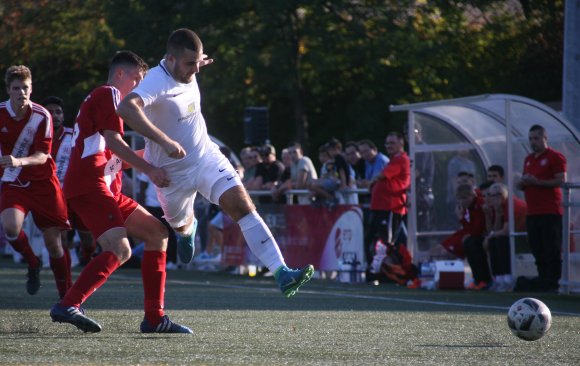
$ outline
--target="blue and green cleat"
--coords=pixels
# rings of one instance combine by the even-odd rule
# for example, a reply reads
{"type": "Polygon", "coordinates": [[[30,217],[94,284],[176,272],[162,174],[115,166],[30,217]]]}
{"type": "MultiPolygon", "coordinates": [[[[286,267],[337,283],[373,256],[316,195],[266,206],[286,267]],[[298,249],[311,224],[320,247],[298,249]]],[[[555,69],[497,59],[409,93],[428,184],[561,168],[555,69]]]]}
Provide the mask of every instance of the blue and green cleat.
{"type": "Polygon", "coordinates": [[[284,296],[289,297],[295,295],[299,288],[305,283],[311,279],[314,272],[314,268],[312,265],[308,265],[301,269],[291,269],[286,266],[282,266],[275,272],[274,276],[278,283],[280,289],[284,295],[284,296]]]}
{"type": "Polygon", "coordinates": [[[177,251],[179,258],[182,263],[187,264],[191,262],[193,258],[195,250],[195,238],[197,226],[197,221],[195,218],[193,224],[193,230],[190,236],[183,236],[180,234],[177,235],[178,238],[177,243],[177,251]]]}

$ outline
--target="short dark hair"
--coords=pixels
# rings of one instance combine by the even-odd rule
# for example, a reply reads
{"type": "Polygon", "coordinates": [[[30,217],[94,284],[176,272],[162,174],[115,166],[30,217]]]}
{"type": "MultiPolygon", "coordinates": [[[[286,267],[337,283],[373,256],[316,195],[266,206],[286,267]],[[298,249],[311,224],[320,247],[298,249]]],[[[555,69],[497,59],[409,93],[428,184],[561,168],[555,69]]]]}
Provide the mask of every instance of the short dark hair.
{"type": "Polygon", "coordinates": [[[167,41],[166,46],[166,52],[174,56],[180,56],[186,48],[195,52],[199,52],[203,48],[201,40],[196,33],[189,29],[185,28],[181,28],[172,32],[167,41]]]}
{"type": "Polygon", "coordinates": [[[56,105],[60,106],[64,111],[64,101],[60,97],[54,96],[47,96],[41,103],[41,105],[45,107],[48,105],[56,105]]]}
{"type": "Polygon", "coordinates": [[[148,70],[148,66],[146,62],[140,57],[132,51],[124,50],[116,51],[115,55],[111,58],[109,70],[109,76],[111,76],[115,69],[120,66],[122,67],[124,66],[137,67],[140,71],[145,72],[148,70]]]}
{"type": "Polygon", "coordinates": [[[387,137],[389,136],[393,136],[397,138],[398,139],[400,143],[404,145],[405,141],[403,134],[397,131],[393,131],[389,133],[388,133],[387,137]]]}
{"type": "Polygon", "coordinates": [[[13,65],[8,68],[5,74],[5,81],[7,89],[14,80],[19,80],[23,81],[32,79],[31,73],[30,69],[26,66],[22,65],[13,65]]]}
{"type": "Polygon", "coordinates": [[[332,137],[327,144],[329,147],[338,149],[338,150],[342,151],[342,143],[337,138],[333,137],[332,137]]]}
{"type": "Polygon", "coordinates": [[[367,139],[363,139],[358,142],[359,147],[361,145],[366,145],[370,147],[372,149],[377,150],[377,148],[375,144],[371,140],[367,139]]]}
{"type": "Polygon", "coordinates": [[[459,177],[468,176],[466,177],[474,178],[474,173],[466,171],[460,171],[460,173],[459,171],[457,175],[458,179],[459,177]]]}
{"type": "Polygon", "coordinates": [[[503,178],[504,176],[504,169],[502,166],[498,165],[492,165],[488,168],[488,172],[497,172],[500,177],[503,178]]]}
{"type": "Polygon", "coordinates": [[[356,151],[360,151],[359,150],[357,143],[353,141],[349,141],[345,143],[344,147],[345,151],[348,147],[353,147],[356,151]]]}
{"type": "Polygon", "coordinates": [[[538,124],[535,124],[530,127],[529,132],[538,131],[545,135],[546,132],[544,127],[538,124]]]}

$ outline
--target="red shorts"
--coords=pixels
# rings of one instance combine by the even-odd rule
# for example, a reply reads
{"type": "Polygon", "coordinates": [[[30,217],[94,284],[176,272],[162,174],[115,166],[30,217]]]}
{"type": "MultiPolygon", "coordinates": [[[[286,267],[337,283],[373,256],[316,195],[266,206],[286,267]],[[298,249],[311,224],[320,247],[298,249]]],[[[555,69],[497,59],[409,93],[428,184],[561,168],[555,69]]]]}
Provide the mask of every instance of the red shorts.
{"type": "Polygon", "coordinates": [[[89,230],[96,240],[105,232],[113,228],[123,227],[126,220],[134,211],[138,207],[138,203],[132,199],[122,194],[115,198],[102,192],[96,192],[73,197],[68,199],[69,208],[82,220],[82,224],[89,230]]]}
{"type": "Polygon", "coordinates": [[[31,213],[36,226],[42,230],[53,227],[68,230],[70,227],[67,216],[67,206],[58,179],[53,175],[49,180],[29,181],[23,184],[8,182],[2,182],[0,190],[0,212],[9,208],[14,208],[18,209],[26,214],[31,213]]]}

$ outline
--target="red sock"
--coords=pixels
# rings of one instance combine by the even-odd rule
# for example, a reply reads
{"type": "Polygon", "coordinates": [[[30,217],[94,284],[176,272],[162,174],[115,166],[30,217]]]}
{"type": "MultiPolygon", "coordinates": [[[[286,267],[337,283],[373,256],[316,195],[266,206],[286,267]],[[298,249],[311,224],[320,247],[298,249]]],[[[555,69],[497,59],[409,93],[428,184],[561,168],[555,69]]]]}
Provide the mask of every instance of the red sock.
{"type": "Polygon", "coordinates": [[[71,266],[71,258],[69,249],[67,247],[63,247],[64,255],[65,260],[66,258],[67,270],[67,276],[66,283],[67,289],[71,287],[72,287],[72,283],[71,266]]]}
{"type": "Polygon", "coordinates": [[[164,314],[164,297],[166,273],[165,271],[166,263],[166,252],[156,251],[145,251],[141,263],[142,279],[144,291],[144,303],[145,317],[150,324],[154,326],[160,323],[161,318],[164,314]]]}
{"type": "Polygon", "coordinates": [[[29,267],[36,268],[42,264],[33,251],[30,245],[27,237],[23,230],[21,230],[18,237],[14,240],[9,242],[16,252],[20,253],[28,264],[29,267]]]}
{"type": "Polygon", "coordinates": [[[50,266],[52,270],[55,280],[58,292],[60,297],[63,298],[67,291],[70,286],[68,286],[67,280],[70,279],[70,266],[67,262],[66,255],[62,255],[64,256],[60,258],[54,258],[50,257],[50,266]]]}
{"type": "Polygon", "coordinates": [[[120,265],[118,257],[112,252],[106,250],[91,260],[83,270],[76,281],[66,294],[61,303],[63,306],[74,306],[78,307],[95,291],[106,282],[111,273],[115,271],[120,265]]]}

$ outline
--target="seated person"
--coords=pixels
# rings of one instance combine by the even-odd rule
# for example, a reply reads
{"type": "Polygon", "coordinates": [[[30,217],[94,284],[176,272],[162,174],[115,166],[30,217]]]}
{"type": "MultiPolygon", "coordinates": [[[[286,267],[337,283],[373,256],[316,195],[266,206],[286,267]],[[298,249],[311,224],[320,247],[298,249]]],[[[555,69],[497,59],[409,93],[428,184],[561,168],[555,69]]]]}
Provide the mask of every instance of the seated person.
{"type": "MultiPolygon", "coordinates": [[[[499,292],[511,291],[513,283],[510,267],[511,263],[509,234],[508,211],[508,191],[507,186],[501,183],[494,183],[487,192],[489,205],[492,212],[493,221],[485,239],[483,245],[489,253],[491,269],[494,279],[494,283],[490,289],[499,292]]],[[[527,209],[526,202],[514,196],[513,201],[514,207],[515,231],[525,231],[526,213],[527,209]]]]}
{"type": "Polygon", "coordinates": [[[468,286],[467,289],[478,290],[487,289],[491,282],[491,277],[486,253],[483,248],[483,241],[486,228],[485,223],[485,215],[483,209],[483,198],[477,194],[473,185],[469,183],[459,185],[456,190],[456,198],[458,202],[458,218],[462,228],[445,240],[442,244],[445,248],[455,253],[460,257],[464,255],[467,259],[472,271],[474,282],[468,286]]]}

